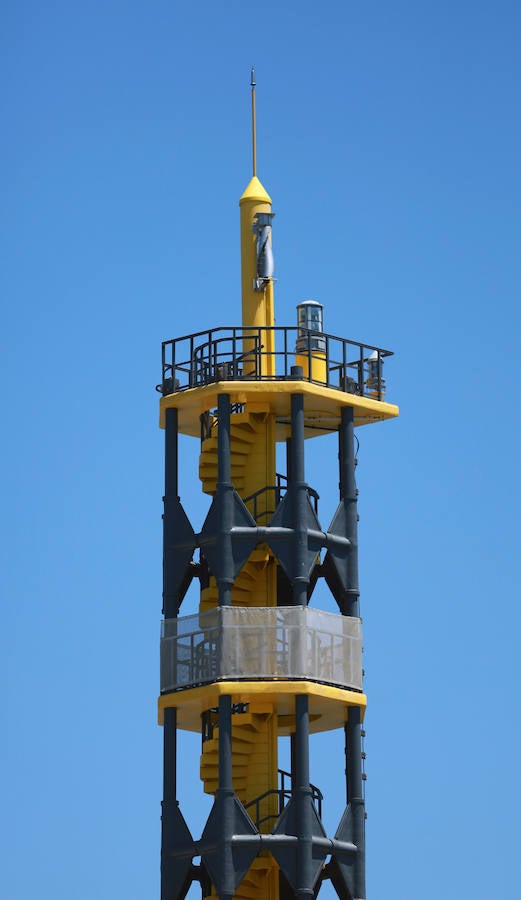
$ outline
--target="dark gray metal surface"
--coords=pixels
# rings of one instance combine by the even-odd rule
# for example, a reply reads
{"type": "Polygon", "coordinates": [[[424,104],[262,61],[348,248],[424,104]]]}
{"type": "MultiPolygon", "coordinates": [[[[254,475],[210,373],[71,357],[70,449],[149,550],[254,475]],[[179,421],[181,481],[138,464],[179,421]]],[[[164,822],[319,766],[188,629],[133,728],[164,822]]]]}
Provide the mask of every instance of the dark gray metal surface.
{"type": "Polygon", "coordinates": [[[165,414],[165,485],[163,523],[163,612],[166,618],[172,618],[177,615],[186,589],[183,584],[196,545],[194,532],[178,497],[178,409],[166,409],[165,414]]]}
{"type": "Polygon", "coordinates": [[[336,536],[347,538],[349,545],[346,553],[338,554],[333,546],[329,549],[324,561],[324,575],[342,613],[349,616],[359,616],[358,547],[358,527],[357,492],[355,476],[354,433],[353,408],[342,408],[339,437],[340,502],[328,531],[336,536]]]}
{"type": "Polygon", "coordinates": [[[179,809],[176,792],[177,788],[176,771],[177,766],[176,711],[173,707],[164,710],[164,725],[163,742],[164,746],[163,767],[162,835],[161,860],[161,900],[170,900],[184,896],[184,889],[190,885],[191,862],[194,850],[194,842],[187,825],[179,809]]]}
{"type": "Polygon", "coordinates": [[[202,854],[202,860],[217,890],[220,900],[231,900],[236,890],[257,854],[258,848],[255,843],[239,845],[233,842],[234,836],[241,835],[255,836],[259,833],[233,790],[232,779],[232,747],[231,696],[224,695],[219,698],[219,784],[212,809],[204,830],[201,842],[206,848],[202,854]]]}
{"type": "MultiPolygon", "coordinates": [[[[362,781],[360,708],[350,708],[345,730],[347,806],[334,838],[327,837],[313,802],[309,774],[309,717],[307,696],[295,697],[296,729],[292,739],[292,795],[270,835],[260,834],[232,787],[231,697],[221,697],[219,704],[219,783],[214,804],[200,840],[194,842],[176,800],[176,722],[174,709],[165,710],[161,886],[161,900],[183,900],[193,880],[201,882],[207,894],[210,879],[222,900],[231,900],[257,853],[270,850],[284,873],[282,895],[309,900],[317,895],[323,879],[328,877],[341,900],[365,900],[365,810],[362,781]],[[200,867],[193,866],[193,858],[201,855],[200,867]],[[331,853],[331,863],[324,864],[331,853]]],[[[294,606],[306,606],[312,577],[322,569],[344,616],[359,616],[357,503],[356,499],[353,408],[342,409],[339,439],[340,502],[328,532],[323,532],[309,498],[304,462],[304,402],[302,394],[291,395],[291,439],[288,444],[288,490],[268,526],[258,526],[231,483],[230,428],[230,397],[218,395],[218,469],[216,493],[200,534],[195,534],[178,497],[177,410],[165,410],[164,610],[166,618],[175,618],[191,578],[203,570],[191,561],[197,545],[218,583],[220,607],[231,604],[231,589],[235,579],[254,547],[266,540],[289,578],[294,606]],[[328,548],[324,564],[314,572],[321,546],[328,548]]]]}

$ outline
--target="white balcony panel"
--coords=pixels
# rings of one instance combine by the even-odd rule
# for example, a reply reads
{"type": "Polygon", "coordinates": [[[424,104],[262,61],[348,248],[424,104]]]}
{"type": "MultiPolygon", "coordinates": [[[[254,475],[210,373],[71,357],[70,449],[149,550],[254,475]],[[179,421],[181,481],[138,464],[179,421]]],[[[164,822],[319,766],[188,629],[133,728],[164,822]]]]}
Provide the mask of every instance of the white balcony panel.
{"type": "Polygon", "coordinates": [[[161,693],[218,680],[310,680],[362,691],[361,620],[304,607],[222,607],[201,614],[163,621],[161,638],[161,693]]]}

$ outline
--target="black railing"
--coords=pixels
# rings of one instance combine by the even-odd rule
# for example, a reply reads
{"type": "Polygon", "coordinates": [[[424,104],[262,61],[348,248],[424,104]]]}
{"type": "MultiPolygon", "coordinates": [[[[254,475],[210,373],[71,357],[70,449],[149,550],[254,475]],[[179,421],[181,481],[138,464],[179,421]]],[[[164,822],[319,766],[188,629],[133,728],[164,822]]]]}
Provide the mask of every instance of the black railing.
{"type": "MultiPolygon", "coordinates": [[[[258,522],[264,518],[271,517],[274,513],[276,508],[287,491],[287,476],[276,472],[276,484],[266,486],[243,498],[243,501],[248,508],[254,519],[258,522]],[[268,508],[260,512],[258,508],[260,498],[266,495],[271,495],[274,499],[274,503],[273,508],[268,508]]],[[[318,502],[320,498],[317,491],[309,486],[305,489],[313,503],[314,511],[318,516],[318,502]]]]}
{"type": "MultiPolygon", "coordinates": [[[[276,820],[282,812],[287,802],[292,797],[292,774],[284,770],[278,769],[279,781],[279,788],[266,791],[245,805],[246,810],[251,810],[250,816],[258,829],[265,822],[271,820],[276,820]],[[277,813],[270,812],[262,816],[261,806],[265,800],[276,795],[278,799],[278,805],[277,813]]],[[[310,784],[312,799],[316,806],[319,818],[322,818],[322,807],[323,795],[316,785],[310,784]]]]}
{"type": "Polygon", "coordinates": [[[310,382],[379,400],[385,396],[385,383],[382,370],[383,360],[393,355],[391,351],[327,334],[320,334],[317,341],[317,332],[295,327],[221,327],[188,335],[162,343],[162,382],[155,388],[164,395],[221,381],[263,381],[303,379],[310,382]]]}
{"type": "Polygon", "coordinates": [[[250,511],[253,517],[256,521],[271,516],[280,502],[287,489],[287,476],[280,473],[276,473],[276,484],[263,487],[243,499],[243,501],[250,511]],[[266,496],[273,496],[274,501],[273,508],[259,512],[259,498],[266,496]]]}

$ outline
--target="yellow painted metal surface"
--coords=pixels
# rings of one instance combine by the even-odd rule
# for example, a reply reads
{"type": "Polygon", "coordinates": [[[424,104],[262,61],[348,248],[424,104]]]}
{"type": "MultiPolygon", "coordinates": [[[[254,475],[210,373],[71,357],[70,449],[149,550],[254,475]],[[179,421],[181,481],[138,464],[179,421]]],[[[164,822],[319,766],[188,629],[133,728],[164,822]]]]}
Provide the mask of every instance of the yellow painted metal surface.
{"type": "MultiPolygon", "coordinates": [[[[232,481],[236,490],[243,499],[268,485],[275,485],[275,425],[274,416],[267,411],[247,411],[232,414],[230,418],[230,456],[232,481]]],[[[218,425],[214,425],[211,436],[202,441],[199,463],[199,475],[205,493],[214,494],[217,475],[218,425]]],[[[274,493],[270,491],[259,496],[256,503],[257,513],[260,522],[266,524],[268,511],[273,509],[274,493]]],[[[253,505],[251,509],[253,515],[253,505]]]]}
{"type": "Polygon", "coordinates": [[[295,360],[295,364],[302,367],[304,377],[317,382],[327,385],[327,369],[326,354],[321,351],[313,350],[310,355],[309,353],[302,354],[296,353],[295,360]]]}
{"type": "MultiPolygon", "coordinates": [[[[276,561],[271,551],[266,544],[259,544],[252,552],[235,580],[231,592],[232,606],[247,607],[258,606],[260,597],[264,597],[266,606],[276,606],[276,561]]],[[[218,591],[215,579],[211,576],[209,586],[201,591],[200,612],[205,612],[216,607],[218,599],[218,591]]]]}
{"type": "MultiPolygon", "coordinates": [[[[248,804],[269,790],[277,790],[277,728],[276,715],[272,704],[263,704],[263,708],[256,711],[237,714],[232,717],[232,782],[234,790],[251,815],[255,817],[254,808],[248,804]]],[[[235,900],[261,900],[275,900],[278,896],[278,867],[271,855],[265,853],[256,860],[234,896],[235,900]]],[[[218,729],[218,719],[215,725],[213,737],[203,743],[200,765],[200,773],[205,793],[215,794],[218,786],[218,729]]],[[[260,826],[261,832],[270,832],[278,816],[278,796],[274,794],[264,798],[261,813],[262,818],[268,817],[260,826]]],[[[209,896],[216,896],[215,891],[209,896]]]]}
{"type": "Polygon", "coordinates": [[[175,707],[178,712],[178,727],[188,731],[201,732],[201,712],[217,707],[220,695],[232,695],[232,703],[248,703],[250,712],[261,711],[272,705],[277,715],[278,735],[289,735],[294,724],[295,696],[300,693],[309,697],[311,734],[343,727],[349,706],[359,706],[364,713],[367,701],[365,694],[307,681],[272,681],[216,682],[212,684],[162,695],[158,698],[158,722],[163,725],[163,710],[168,707],[175,707]]]}
{"type": "MultiPolygon", "coordinates": [[[[251,180],[239,201],[240,209],[242,314],[242,327],[274,327],[274,299],[273,280],[269,280],[263,289],[256,290],[254,284],[257,273],[256,237],[253,231],[254,218],[257,213],[271,213],[271,198],[255,175],[251,180]]],[[[266,332],[263,337],[264,345],[260,362],[263,377],[274,375],[275,357],[266,354],[274,353],[274,339],[272,334],[266,332]]],[[[243,339],[243,353],[251,352],[254,347],[253,340],[243,339]]],[[[248,375],[248,362],[247,357],[243,364],[243,372],[248,375]]],[[[254,360],[250,364],[251,371],[254,366],[254,360]]]]}
{"type": "Polygon", "coordinates": [[[224,381],[167,395],[160,400],[160,427],[164,429],[164,410],[173,407],[179,409],[179,428],[181,433],[200,438],[200,414],[216,407],[219,393],[228,393],[232,403],[246,404],[248,412],[259,410],[270,412],[276,417],[276,441],[285,440],[289,435],[290,397],[293,392],[304,394],[306,438],[338,430],[342,406],[353,406],[355,427],[397,417],[400,409],[393,404],[302,381],[282,381],[264,382],[224,381]]]}
{"type": "MultiPolygon", "coordinates": [[[[254,861],[234,895],[234,900],[277,900],[279,893],[279,868],[272,855],[267,851],[261,851],[254,861]]],[[[216,898],[218,895],[212,887],[212,893],[205,896],[204,900],[208,897],[216,898]]]]}
{"type": "MultiPolygon", "coordinates": [[[[248,807],[249,803],[269,791],[277,791],[277,718],[273,704],[266,704],[262,711],[238,713],[232,717],[232,781],[234,789],[243,804],[248,807]]],[[[218,787],[218,758],[219,728],[217,720],[214,729],[213,737],[204,742],[200,760],[200,775],[206,793],[215,794],[218,787]]],[[[277,798],[275,794],[263,801],[263,816],[268,815],[272,817],[267,829],[261,828],[269,831],[277,817],[278,803],[277,798]]]]}
{"type": "Polygon", "coordinates": [[[270,208],[268,209],[256,210],[254,211],[271,211],[271,207],[272,201],[270,196],[259,180],[257,176],[253,176],[242,195],[239,201],[240,206],[246,206],[249,204],[264,204],[270,208]]]}

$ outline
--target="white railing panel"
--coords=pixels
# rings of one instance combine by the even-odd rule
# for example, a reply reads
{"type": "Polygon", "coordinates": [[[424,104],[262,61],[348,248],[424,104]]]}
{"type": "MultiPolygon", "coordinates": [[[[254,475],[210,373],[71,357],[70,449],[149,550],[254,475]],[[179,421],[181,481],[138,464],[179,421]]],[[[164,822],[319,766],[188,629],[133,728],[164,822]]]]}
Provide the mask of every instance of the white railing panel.
{"type": "Polygon", "coordinates": [[[162,625],[161,648],[161,691],[165,692],[218,680],[247,680],[306,679],[358,690],[362,690],[361,620],[304,607],[222,607],[201,614],[164,621],[162,625]]]}

